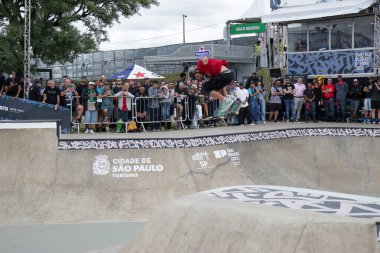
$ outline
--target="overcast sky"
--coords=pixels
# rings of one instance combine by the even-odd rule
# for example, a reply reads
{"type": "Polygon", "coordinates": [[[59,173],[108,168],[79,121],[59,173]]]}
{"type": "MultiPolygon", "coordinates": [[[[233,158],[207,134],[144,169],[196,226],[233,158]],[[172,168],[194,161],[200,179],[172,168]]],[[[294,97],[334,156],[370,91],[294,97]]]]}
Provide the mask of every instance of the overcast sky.
{"type": "Polygon", "coordinates": [[[133,16],[128,19],[121,19],[119,24],[115,24],[112,28],[108,30],[110,41],[100,45],[100,50],[130,49],[152,47],[173,44],[182,43],[183,37],[182,14],[188,15],[185,19],[186,35],[186,42],[194,42],[217,39],[222,39],[225,22],[232,19],[240,18],[252,4],[253,0],[185,0],[181,1],[175,0],[159,0],[160,4],[158,7],[153,6],[149,9],[144,9],[140,11],[140,15],[133,16]],[[200,30],[192,31],[196,29],[200,30]]]}

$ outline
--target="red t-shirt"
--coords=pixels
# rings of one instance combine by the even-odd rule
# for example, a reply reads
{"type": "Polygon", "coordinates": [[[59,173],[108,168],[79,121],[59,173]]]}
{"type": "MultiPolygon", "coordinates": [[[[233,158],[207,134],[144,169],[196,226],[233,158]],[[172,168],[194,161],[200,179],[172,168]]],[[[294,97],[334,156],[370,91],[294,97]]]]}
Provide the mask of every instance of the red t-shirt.
{"type": "Polygon", "coordinates": [[[197,65],[197,67],[199,71],[207,76],[211,77],[215,77],[219,75],[221,72],[222,65],[228,67],[228,62],[225,60],[221,60],[210,58],[209,57],[208,62],[206,65],[203,65],[202,61],[200,58],[197,65]]]}
{"type": "Polygon", "coordinates": [[[323,98],[325,99],[329,99],[334,97],[335,91],[335,85],[333,84],[327,84],[322,87],[323,98]],[[330,89],[331,87],[332,91],[332,92],[325,93],[323,92],[327,89],[330,89]]]}

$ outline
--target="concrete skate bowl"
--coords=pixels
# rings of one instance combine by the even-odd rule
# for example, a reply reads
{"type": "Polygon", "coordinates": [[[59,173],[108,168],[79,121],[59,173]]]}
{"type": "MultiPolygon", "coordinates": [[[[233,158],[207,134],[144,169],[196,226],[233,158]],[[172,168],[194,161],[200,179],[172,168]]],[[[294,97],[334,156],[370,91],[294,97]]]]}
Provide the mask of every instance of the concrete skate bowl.
{"type": "Polygon", "coordinates": [[[380,225],[376,223],[380,218],[380,198],[367,197],[297,188],[255,185],[245,185],[220,188],[185,196],[170,203],[151,219],[119,253],[152,252],[215,252],[224,253],[235,252],[260,253],[265,252],[278,253],[329,252],[344,253],[351,252],[372,253],[379,252],[379,233],[380,225]]]}
{"type": "Polygon", "coordinates": [[[284,129],[243,133],[234,133],[234,128],[224,128],[226,132],[215,134],[211,128],[207,136],[197,136],[182,138],[176,132],[172,132],[175,137],[134,138],[130,135],[123,139],[117,134],[115,138],[103,139],[69,138],[57,135],[56,123],[45,123],[41,129],[41,123],[20,124],[12,123],[1,123],[0,138],[1,147],[6,151],[0,153],[0,224],[69,223],[112,221],[128,221],[147,220],[167,203],[185,195],[216,188],[234,185],[277,185],[325,190],[370,196],[380,196],[380,175],[379,168],[380,132],[378,128],[331,127],[284,129]]]}

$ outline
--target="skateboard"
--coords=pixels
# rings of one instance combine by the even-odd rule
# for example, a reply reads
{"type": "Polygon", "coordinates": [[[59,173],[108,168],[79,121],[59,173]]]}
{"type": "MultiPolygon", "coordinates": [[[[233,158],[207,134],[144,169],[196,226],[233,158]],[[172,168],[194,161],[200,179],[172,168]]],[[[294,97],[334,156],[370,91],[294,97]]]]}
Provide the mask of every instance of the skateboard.
{"type": "Polygon", "coordinates": [[[236,99],[232,105],[224,112],[220,112],[219,108],[215,110],[213,116],[216,118],[225,117],[229,115],[238,115],[240,109],[242,104],[239,100],[236,99]]]}

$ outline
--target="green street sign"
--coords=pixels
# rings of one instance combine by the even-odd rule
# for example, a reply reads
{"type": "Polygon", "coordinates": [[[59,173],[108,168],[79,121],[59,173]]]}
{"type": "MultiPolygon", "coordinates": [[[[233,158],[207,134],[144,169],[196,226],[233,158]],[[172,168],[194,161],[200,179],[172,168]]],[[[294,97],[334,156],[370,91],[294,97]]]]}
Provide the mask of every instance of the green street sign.
{"type": "Polygon", "coordinates": [[[245,24],[234,24],[230,26],[230,34],[232,35],[241,34],[260,33],[265,32],[267,28],[266,24],[262,23],[247,23],[245,24]]]}

